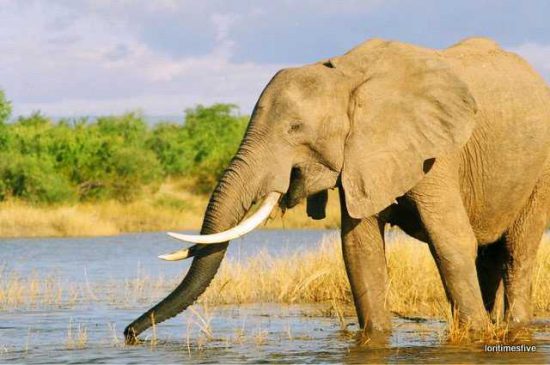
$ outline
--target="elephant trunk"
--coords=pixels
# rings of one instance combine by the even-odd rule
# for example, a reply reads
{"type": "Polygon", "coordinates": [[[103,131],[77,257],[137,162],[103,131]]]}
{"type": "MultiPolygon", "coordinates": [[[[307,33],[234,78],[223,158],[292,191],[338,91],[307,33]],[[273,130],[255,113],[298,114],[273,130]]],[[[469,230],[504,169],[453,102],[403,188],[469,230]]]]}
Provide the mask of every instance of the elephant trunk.
{"type": "MultiPolygon", "coordinates": [[[[228,241],[220,244],[198,245],[199,249],[192,263],[188,272],[180,284],[165,298],[130,324],[124,331],[126,341],[130,343],[134,342],[139,334],[154,325],[177,315],[195,302],[200,295],[205,291],[214,277],[222,261],[228,245],[228,241]]],[[[229,229],[242,220],[259,192],[260,181],[258,175],[253,173],[255,169],[250,166],[249,160],[244,159],[238,154],[220,180],[211,197],[204,217],[201,234],[213,234],[229,229]]]]}

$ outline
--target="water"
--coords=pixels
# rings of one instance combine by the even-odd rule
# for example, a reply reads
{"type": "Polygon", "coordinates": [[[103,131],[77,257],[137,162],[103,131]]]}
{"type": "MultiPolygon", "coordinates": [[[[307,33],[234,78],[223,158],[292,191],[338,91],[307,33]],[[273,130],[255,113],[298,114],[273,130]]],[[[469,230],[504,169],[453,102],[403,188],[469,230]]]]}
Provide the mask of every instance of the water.
{"type": "MultiPolygon", "coordinates": [[[[23,276],[53,274],[59,282],[78,286],[88,300],[65,301],[51,306],[17,306],[0,311],[0,362],[51,363],[161,363],[190,362],[219,363],[265,362],[295,363],[434,362],[549,363],[550,359],[549,321],[540,320],[533,327],[528,344],[537,346],[537,353],[488,353],[483,351],[483,345],[451,346],[444,343],[446,323],[435,320],[393,318],[393,335],[363,344],[357,333],[358,328],[354,317],[346,317],[347,330],[343,331],[338,320],[322,315],[325,305],[291,305],[263,304],[236,306],[223,306],[207,309],[198,306],[158,326],[154,334],[150,330],[144,334],[145,342],[136,346],[124,346],[121,334],[124,327],[158,298],[165,294],[171,285],[162,286],[159,293],[134,301],[113,301],[113,290],[121,290],[112,283],[128,283],[135,277],[170,278],[182,275],[189,262],[167,263],[157,259],[157,255],[178,249],[182,245],[161,233],[151,233],[99,238],[8,239],[0,241],[0,264],[6,272],[16,272],[23,276]],[[203,320],[210,324],[211,334],[202,333],[203,320]]],[[[272,230],[255,232],[231,244],[227,256],[241,260],[262,250],[281,255],[315,247],[327,231],[272,230]]]]}
{"type": "MultiPolygon", "coordinates": [[[[136,270],[144,270],[155,275],[174,276],[186,270],[191,261],[168,262],[157,259],[158,255],[174,251],[185,246],[182,242],[170,238],[164,233],[148,233],[144,234],[130,234],[111,237],[73,238],[43,238],[9,239],[0,240],[0,265],[4,265],[9,269],[25,274],[35,271],[44,272],[56,271],[60,276],[72,281],[104,281],[112,279],[125,279],[136,274],[136,270]]],[[[265,250],[271,253],[292,253],[318,245],[321,238],[332,231],[318,230],[268,230],[253,232],[243,238],[232,241],[227,253],[227,257],[238,259],[253,255],[260,251],[265,250]]]]}

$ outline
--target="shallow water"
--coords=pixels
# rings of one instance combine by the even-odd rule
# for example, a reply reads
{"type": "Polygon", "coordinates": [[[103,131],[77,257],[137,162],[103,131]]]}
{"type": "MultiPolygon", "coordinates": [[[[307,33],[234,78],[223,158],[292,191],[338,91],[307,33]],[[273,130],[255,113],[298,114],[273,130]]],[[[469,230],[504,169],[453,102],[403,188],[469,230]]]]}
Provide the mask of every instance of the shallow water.
{"type": "MultiPolygon", "coordinates": [[[[446,323],[435,320],[393,318],[394,331],[389,338],[372,339],[365,345],[357,334],[357,325],[353,317],[345,318],[346,330],[342,330],[338,319],[321,315],[327,307],[322,305],[288,305],[269,304],[207,308],[195,306],[195,312],[189,310],[145,333],[143,343],[136,346],[124,346],[121,333],[124,327],[151,304],[154,299],[143,302],[113,302],[107,292],[112,283],[124,282],[144,275],[153,278],[179,276],[189,263],[167,263],[157,259],[156,255],[177,249],[181,246],[161,233],[99,238],[35,239],[0,240],[0,264],[6,272],[16,272],[23,276],[54,272],[61,282],[82,284],[93,299],[47,306],[8,308],[0,312],[0,362],[51,363],[173,363],[177,362],[232,363],[302,363],[429,362],[550,363],[550,321],[540,320],[532,328],[529,338],[519,342],[537,346],[537,353],[484,353],[483,345],[453,346],[444,343],[446,323]]],[[[229,258],[243,259],[262,250],[282,255],[315,246],[327,231],[273,231],[257,231],[243,239],[233,242],[228,253],[229,258]]]]}

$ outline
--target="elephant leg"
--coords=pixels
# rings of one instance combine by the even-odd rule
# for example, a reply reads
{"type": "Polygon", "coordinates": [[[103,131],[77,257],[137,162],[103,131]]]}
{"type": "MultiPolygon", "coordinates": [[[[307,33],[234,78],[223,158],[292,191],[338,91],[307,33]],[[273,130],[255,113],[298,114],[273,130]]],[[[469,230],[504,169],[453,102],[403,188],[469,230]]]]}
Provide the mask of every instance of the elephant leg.
{"type": "Polygon", "coordinates": [[[360,327],[369,333],[389,330],[391,326],[390,316],[385,304],[388,278],[383,235],[384,224],[375,217],[370,217],[362,220],[351,218],[348,214],[342,190],[340,188],[341,214],[342,224],[341,231],[343,256],[360,327]]]}
{"type": "Polygon", "coordinates": [[[445,183],[448,179],[435,180],[427,177],[409,193],[416,204],[422,222],[428,234],[430,249],[436,262],[448,298],[451,303],[453,312],[457,310],[459,323],[468,325],[473,329],[481,329],[487,324],[488,318],[482,298],[481,292],[476,270],[477,241],[461,198],[459,188],[451,183],[445,183]]]}
{"type": "Polygon", "coordinates": [[[546,186],[541,183],[536,187],[527,204],[520,214],[511,228],[506,232],[504,237],[508,255],[505,266],[504,281],[505,286],[506,316],[513,324],[520,324],[529,322],[532,318],[532,309],[531,305],[532,295],[533,274],[538,248],[549,218],[550,185],[547,180],[546,186]]]}
{"type": "Polygon", "coordinates": [[[479,247],[476,261],[477,273],[483,300],[486,310],[491,313],[491,319],[495,322],[500,322],[504,313],[504,289],[503,285],[504,267],[506,256],[506,248],[504,244],[504,240],[500,240],[495,243],[488,245],[479,247]]]}

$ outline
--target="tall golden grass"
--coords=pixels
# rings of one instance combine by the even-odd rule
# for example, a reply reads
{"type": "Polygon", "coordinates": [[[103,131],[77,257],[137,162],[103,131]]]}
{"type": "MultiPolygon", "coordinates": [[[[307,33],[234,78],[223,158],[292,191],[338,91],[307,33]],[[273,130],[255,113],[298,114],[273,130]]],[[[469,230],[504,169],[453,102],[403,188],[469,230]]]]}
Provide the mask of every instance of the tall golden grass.
{"type": "Polygon", "coordinates": [[[66,306],[64,307],[74,306],[81,298],[80,288],[76,284],[63,282],[59,277],[52,274],[43,274],[33,273],[27,276],[23,276],[16,272],[9,271],[0,266],[0,310],[36,308],[53,307],[66,306]]]}
{"type": "MultiPolygon", "coordinates": [[[[317,250],[300,252],[288,255],[274,256],[265,252],[260,252],[255,256],[242,261],[225,260],[210,287],[200,300],[210,305],[261,302],[300,303],[336,302],[349,306],[349,311],[353,311],[351,294],[342,257],[339,237],[335,234],[324,238],[317,250]]],[[[390,241],[387,246],[387,258],[389,278],[389,287],[387,293],[387,306],[391,311],[408,316],[417,316],[448,317],[450,311],[436,266],[427,246],[403,234],[398,234],[396,239],[390,241]]],[[[533,298],[534,311],[536,315],[547,315],[550,311],[550,237],[545,237],[541,245],[534,271],[533,298]]]]}
{"type": "MultiPolygon", "coordinates": [[[[326,303],[328,311],[337,316],[353,314],[352,298],[342,259],[339,236],[330,235],[325,237],[317,249],[292,253],[270,254],[264,251],[243,260],[226,259],[212,283],[199,302],[211,306],[218,305],[269,302],[293,304],[326,303]]],[[[141,270],[134,279],[105,283],[72,284],[64,282],[56,276],[32,275],[25,277],[0,269],[0,310],[24,307],[56,306],[69,307],[82,302],[101,301],[117,307],[148,305],[166,295],[181,278],[148,277],[141,270]]],[[[389,277],[389,286],[387,294],[387,305],[389,310],[405,316],[437,317],[451,319],[448,305],[435,264],[426,245],[399,233],[387,244],[387,257],[389,277]]],[[[550,312],[550,237],[546,235],[541,244],[534,270],[533,295],[533,308],[536,316],[548,316],[550,312]]]]}
{"type": "Polygon", "coordinates": [[[56,275],[32,273],[31,275],[23,275],[0,267],[0,311],[4,311],[16,309],[58,308],[69,309],[83,303],[101,302],[119,308],[128,308],[137,304],[144,305],[149,304],[152,298],[156,299],[162,297],[177,281],[173,278],[169,281],[160,276],[154,278],[139,271],[135,278],[116,281],[92,283],[88,282],[68,282],[56,275]]]}
{"type": "MultiPolygon", "coordinates": [[[[208,200],[208,197],[191,193],[186,182],[169,180],[162,184],[157,191],[130,203],[111,201],[60,206],[35,206],[19,201],[8,201],[0,203],[0,237],[44,237],[85,236],[104,236],[130,232],[138,232],[170,230],[199,229],[208,200]]],[[[274,214],[274,218],[265,224],[265,228],[330,228],[337,227],[339,223],[338,199],[335,192],[331,192],[327,219],[320,221],[313,221],[306,216],[304,203],[282,216],[280,212],[274,214]]]]}

